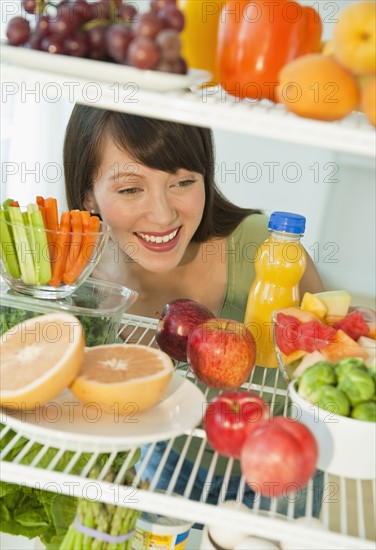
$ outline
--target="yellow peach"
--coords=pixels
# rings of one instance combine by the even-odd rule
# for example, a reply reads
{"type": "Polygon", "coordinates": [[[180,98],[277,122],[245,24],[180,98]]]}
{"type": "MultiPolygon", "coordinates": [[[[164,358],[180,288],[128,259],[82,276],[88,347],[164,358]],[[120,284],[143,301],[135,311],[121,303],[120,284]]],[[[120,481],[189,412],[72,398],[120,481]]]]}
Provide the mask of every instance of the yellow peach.
{"type": "Polygon", "coordinates": [[[364,113],[371,124],[376,127],[376,75],[374,75],[365,85],[362,89],[361,98],[361,109],[364,113]]]}
{"type": "Polygon", "coordinates": [[[309,54],[300,57],[286,64],[279,73],[279,85],[277,89],[277,96],[280,102],[290,111],[299,116],[325,121],[332,121],[339,120],[350,114],[358,106],[360,99],[360,92],[358,84],[355,78],[331,56],[327,56],[320,54],[309,54]]]}
{"type": "Polygon", "coordinates": [[[376,3],[373,1],[361,1],[352,3],[341,12],[333,31],[333,41],[334,55],[344,66],[355,74],[363,74],[376,71],[376,3]]]}

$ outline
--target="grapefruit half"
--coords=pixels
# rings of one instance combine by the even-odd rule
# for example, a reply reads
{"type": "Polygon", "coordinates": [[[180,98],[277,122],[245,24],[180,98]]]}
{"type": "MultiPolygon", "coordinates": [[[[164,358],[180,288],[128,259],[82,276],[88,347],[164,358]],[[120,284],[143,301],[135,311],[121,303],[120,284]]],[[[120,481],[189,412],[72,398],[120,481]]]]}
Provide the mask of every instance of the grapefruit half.
{"type": "Polygon", "coordinates": [[[1,367],[0,374],[1,385],[0,390],[0,405],[7,408],[17,410],[32,410],[54,398],[76,378],[84,355],[85,343],[83,329],[79,320],[71,314],[62,312],[38,316],[27,320],[20,323],[1,335],[0,348],[1,367]]]}
{"type": "Polygon", "coordinates": [[[73,394],[85,404],[94,403],[106,412],[122,415],[129,415],[131,411],[137,414],[155,405],[162,397],[171,379],[173,372],[173,363],[170,357],[161,350],[138,344],[114,344],[110,345],[95,346],[85,349],[84,359],[78,376],[70,387],[73,394]]]}

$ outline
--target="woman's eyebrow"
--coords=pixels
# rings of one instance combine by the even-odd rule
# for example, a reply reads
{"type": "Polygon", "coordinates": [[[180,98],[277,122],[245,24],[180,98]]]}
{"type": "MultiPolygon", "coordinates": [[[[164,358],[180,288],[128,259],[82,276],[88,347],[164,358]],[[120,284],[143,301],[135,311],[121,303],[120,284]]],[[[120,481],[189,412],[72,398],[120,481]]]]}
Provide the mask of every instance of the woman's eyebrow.
{"type": "Polygon", "coordinates": [[[138,179],[142,179],[145,177],[141,174],[135,172],[137,171],[114,171],[114,174],[108,178],[111,181],[115,181],[121,178],[123,179],[128,178],[131,176],[133,176],[138,179]]]}

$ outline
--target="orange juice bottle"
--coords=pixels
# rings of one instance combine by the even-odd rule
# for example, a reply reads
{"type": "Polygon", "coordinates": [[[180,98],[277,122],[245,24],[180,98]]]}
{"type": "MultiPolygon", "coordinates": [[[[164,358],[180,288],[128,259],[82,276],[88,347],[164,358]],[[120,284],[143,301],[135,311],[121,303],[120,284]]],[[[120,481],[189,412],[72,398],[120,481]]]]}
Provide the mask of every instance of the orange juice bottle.
{"type": "Polygon", "coordinates": [[[217,42],[218,28],[221,10],[225,2],[221,0],[178,0],[177,5],[180,10],[184,13],[185,19],[185,26],[180,36],[182,41],[182,54],[190,69],[201,69],[209,71],[212,75],[212,80],[214,84],[217,80],[217,42]]]}
{"type": "Polygon", "coordinates": [[[278,366],[272,338],[272,311],[292,306],[298,306],[300,301],[299,290],[299,283],[306,267],[306,252],[299,241],[305,230],[305,218],[301,215],[285,212],[275,212],[271,215],[268,227],[271,236],[258,248],[255,259],[255,267],[256,277],[250,289],[247,304],[244,323],[249,327],[256,341],[257,349],[256,365],[273,368],[278,366]]]}

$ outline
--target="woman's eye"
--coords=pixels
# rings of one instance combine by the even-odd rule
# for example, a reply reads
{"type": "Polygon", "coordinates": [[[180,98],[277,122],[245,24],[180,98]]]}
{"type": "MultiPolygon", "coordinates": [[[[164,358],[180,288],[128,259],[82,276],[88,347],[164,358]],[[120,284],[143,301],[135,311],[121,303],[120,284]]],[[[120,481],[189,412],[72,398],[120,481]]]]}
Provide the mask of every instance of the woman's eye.
{"type": "Polygon", "coordinates": [[[197,180],[189,179],[188,180],[184,180],[180,181],[175,184],[178,187],[185,187],[193,184],[197,180]]]}
{"type": "Polygon", "coordinates": [[[119,193],[123,195],[131,195],[136,194],[139,190],[139,188],[126,188],[119,191],[119,193]]]}

